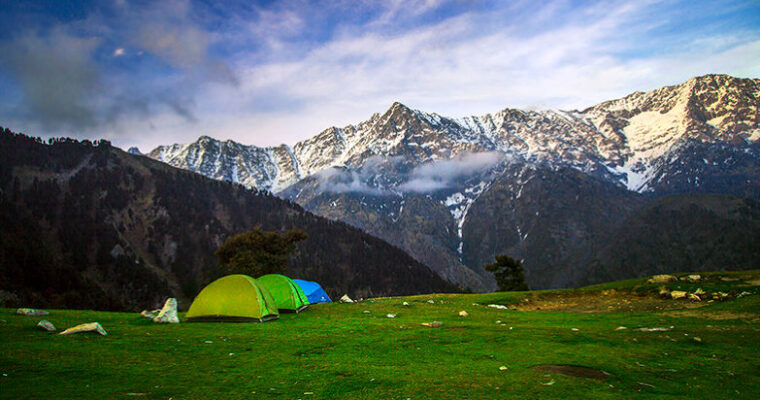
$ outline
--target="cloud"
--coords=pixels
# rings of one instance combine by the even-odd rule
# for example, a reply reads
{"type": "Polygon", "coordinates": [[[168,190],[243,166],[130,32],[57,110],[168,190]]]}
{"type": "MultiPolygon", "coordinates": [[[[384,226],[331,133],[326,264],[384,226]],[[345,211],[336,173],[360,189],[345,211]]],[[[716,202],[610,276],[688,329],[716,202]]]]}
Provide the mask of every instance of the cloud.
{"type": "Polygon", "coordinates": [[[495,166],[503,159],[504,155],[496,152],[482,152],[478,153],[465,153],[451,159],[424,164],[417,167],[409,174],[409,178],[402,184],[398,186],[398,189],[405,192],[427,193],[451,187],[457,179],[468,177],[487,170],[495,166]]]}
{"type": "Polygon", "coordinates": [[[100,72],[92,58],[93,52],[98,43],[98,39],[74,37],[61,30],[54,30],[53,35],[42,37],[34,33],[29,33],[14,40],[0,43],[0,52],[3,56],[0,60],[0,67],[12,77],[22,90],[23,101],[19,107],[19,114],[26,118],[35,120],[45,129],[53,129],[61,126],[71,129],[86,129],[96,125],[97,119],[91,103],[93,95],[100,85],[100,72]]]}
{"type": "Polygon", "coordinates": [[[367,171],[359,170],[352,170],[337,168],[330,168],[319,172],[313,175],[319,180],[319,189],[321,192],[336,193],[358,193],[375,196],[383,196],[390,195],[390,192],[381,188],[370,186],[367,182],[369,177],[367,171]]]}

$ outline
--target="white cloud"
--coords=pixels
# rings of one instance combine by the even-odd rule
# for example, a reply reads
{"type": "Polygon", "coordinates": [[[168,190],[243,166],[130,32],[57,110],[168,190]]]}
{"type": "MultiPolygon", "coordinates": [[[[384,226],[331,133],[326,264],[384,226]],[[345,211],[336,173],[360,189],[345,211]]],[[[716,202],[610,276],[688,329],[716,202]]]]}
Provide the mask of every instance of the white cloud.
{"type": "Polygon", "coordinates": [[[467,153],[454,158],[421,165],[415,168],[409,175],[409,179],[404,183],[398,186],[399,190],[406,192],[428,193],[434,191],[450,187],[457,179],[474,175],[474,174],[485,171],[495,166],[499,161],[503,159],[503,154],[492,152],[482,152],[480,153],[467,153]]]}

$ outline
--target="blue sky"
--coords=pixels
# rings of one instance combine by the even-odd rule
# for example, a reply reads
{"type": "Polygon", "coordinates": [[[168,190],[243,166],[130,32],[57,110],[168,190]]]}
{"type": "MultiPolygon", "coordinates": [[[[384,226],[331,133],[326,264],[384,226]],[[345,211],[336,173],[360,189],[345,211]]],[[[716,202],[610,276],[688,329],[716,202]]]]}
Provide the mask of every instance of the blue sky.
{"type": "Polygon", "coordinates": [[[252,1],[168,0],[156,2],[117,0],[24,2],[0,0],[0,125],[36,136],[67,136],[92,139],[105,138],[124,148],[135,145],[146,152],[158,145],[191,142],[201,135],[259,145],[293,144],[326,128],[360,122],[398,101],[421,110],[452,116],[480,115],[510,107],[580,109],[636,91],[682,82],[693,76],[716,72],[760,79],[760,2],[754,1],[467,1],[463,0],[315,1],[252,1]]]}

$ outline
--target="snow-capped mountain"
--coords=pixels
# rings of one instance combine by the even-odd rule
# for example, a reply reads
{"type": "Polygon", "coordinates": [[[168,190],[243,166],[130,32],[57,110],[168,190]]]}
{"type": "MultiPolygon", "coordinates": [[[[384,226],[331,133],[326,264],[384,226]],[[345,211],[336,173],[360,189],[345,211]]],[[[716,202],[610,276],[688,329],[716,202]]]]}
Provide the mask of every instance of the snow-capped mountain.
{"type": "MultiPolygon", "coordinates": [[[[760,80],[708,74],[683,83],[602,103],[582,111],[504,109],[493,114],[455,119],[411,109],[399,103],[359,124],[328,129],[293,146],[262,148],[204,137],[188,145],[159,146],[148,156],[212,177],[275,192],[319,214],[350,223],[403,248],[448,279],[477,290],[493,288],[493,279],[481,267],[495,255],[506,250],[525,258],[526,272],[533,286],[560,286],[575,283],[570,273],[565,279],[539,277],[564,259],[547,260],[540,266],[533,263],[534,253],[496,238],[473,244],[467,239],[485,227],[468,225],[468,215],[481,215],[484,208],[492,208],[491,218],[503,219],[509,214],[526,220],[521,224],[513,218],[502,221],[520,242],[533,240],[526,228],[551,212],[539,203],[529,216],[524,211],[521,198],[530,198],[531,190],[553,192],[547,185],[561,177],[572,180],[582,176],[585,189],[608,195],[610,200],[636,203],[643,194],[648,197],[671,193],[716,192],[760,199],[760,80]],[[494,190],[501,193],[501,205],[485,204],[481,199],[494,195],[494,190]]],[[[579,221],[567,221],[585,226],[573,234],[597,236],[600,227],[579,221]]],[[[577,188],[565,187],[555,198],[584,198],[577,188]]],[[[619,222],[633,207],[613,218],[607,225],[619,222]]]]}

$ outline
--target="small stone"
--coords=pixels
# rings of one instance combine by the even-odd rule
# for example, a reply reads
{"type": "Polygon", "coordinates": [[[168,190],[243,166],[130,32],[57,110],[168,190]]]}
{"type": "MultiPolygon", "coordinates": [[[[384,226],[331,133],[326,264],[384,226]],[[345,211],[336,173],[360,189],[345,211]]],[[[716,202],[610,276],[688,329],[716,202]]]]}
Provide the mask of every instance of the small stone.
{"type": "Polygon", "coordinates": [[[500,370],[505,371],[503,370],[508,370],[508,367],[504,366],[500,366],[499,369],[500,370]]]}
{"type": "Polygon", "coordinates": [[[432,304],[436,303],[435,302],[435,301],[431,299],[432,300],[428,300],[427,303],[432,304]]]}
{"type": "Polygon", "coordinates": [[[369,314],[372,313],[368,310],[365,310],[364,309],[363,314],[369,314]]]}
{"type": "Polygon", "coordinates": [[[664,286],[659,288],[659,293],[660,297],[666,298],[670,297],[671,292],[664,286]]]}
{"type": "Polygon", "coordinates": [[[458,315],[461,317],[468,317],[469,315],[469,313],[463,310],[461,311],[460,311],[458,315]]]}
{"type": "Polygon", "coordinates": [[[576,332],[580,330],[577,328],[572,328],[571,331],[572,331],[576,332]]]}
{"type": "Polygon", "coordinates": [[[142,317],[146,318],[151,319],[151,320],[155,318],[155,314],[147,310],[143,310],[140,314],[142,317]]]}
{"type": "Polygon", "coordinates": [[[432,321],[434,322],[428,322],[420,324],[423,326],[434,328],[441,327],[442,325],[442,323],[437,321],[432,321]]]}
{"type": "Polygon", "coordinates": [[[396,318],[397,315],[395,314],[389,314],[391,313],[387,314],[387,318],[396,318]]]}
{"type": "Polygon", "coordinates": [[[688,297],[687,296],[687,292],[683,291],[680,291],[676,290],[677,291],[672,291],[670,294],[671,298],[675,300],[676,300],[688,297]]]}
{"type": "Polygon", "coordinates": [[[696,337],[692,337],[692,339],[693,341],[698,343],[702,343],[702,339],[700,337],[694,336],[696,337]]]}
{"type": "Polygon", "coordinates": [[[672,325],[671,327],[667,328],[663,327],[647,328],[645,327],[635,329],[638,331],[645,332],[664,332],[669,331],[673,329],[672,325]]]}
{"type": "Polygon", "coordinates": [[[97,322],[87,323],[78,325],[67,329],[60,333],[60,335],[67,335],[79,333],[90,332],[95,332],[101,335],[107,335],[107,333],[101,325],[97,322]]]}
{"type": "Polygon", "coordinates": [[[56,329],[54,325],[50,322],[46,320],[41,320],[37,325],[37,327],[41,329],[49,332],[53,332],[57,330],[56,329]]]}
{"type": "Polygon", "coordinates": [[[615,331],[618,331],[627,330],[628,328],[624,326],[620,326],[616,328],[615,327],[615,331]]]}
{"type": "Polygon", "coordinates": [[[508,307],[503,305],[493,304],[489,304],[487,307],[499,309],[505,310],[509,308],[508,307]]]}
{"type": "Polygon", "coordinates": [[[177,315],[177,302],[176,298],[168,298],[160,312],[153,318],[153,322],[160,323],[180,323],[177,315]]]}
{"type": "Polygon", "coordinates": [[[407,302],[403,302],[402,305],[405,306],[409,306],[409,303],[407,302]]]}
{"type": "Polygon", "coordinates": [[[688,298],[690,301],[694,301],[698,302],[702,300],[701,299],[698,295],[691,293],[688,294],[688,298]]]}
{"type": "Polygon", "coordinates": [[[737,298],[741,298],[753,294],[747,291],[744,291],[742,292],[738,295],[737,294],[737,298]]]}
{"type": "Polygon", "coordinates": [[[213,342],[214,341],[207,340],[203,343],[208,344],[212,344],[213,342]]]}
{"type": "Polygon", "coordinates": [[[50,315],[48,311],[30,308],[18,308],[16,312],[16,314],[28,316],[45,316],[50,315]]]}
{"type": "Polygon", "coordinates": [[[501,324],[502,321],[500,320],[495,321],[496,324],[501,324]]]}
{"type": "Polygon", "coordinates": [[[354,299],[353,301],[347,294],[344,294],[339,300],[340,302],[347,303],[354,303],[354,299]]]}
{"type": "Polygon", "coordinates": [[[706,293],[702,288],[698,288],[698,289],[694,291],[694,294],[700,296],[705,294],[706,293]]]}
{"type": "Polygon", "coordinates": [[[550,386],[555,384],[555,380],[553,379],[549,380],[551,381],[541,384],[545,386],[550,386]]]}

